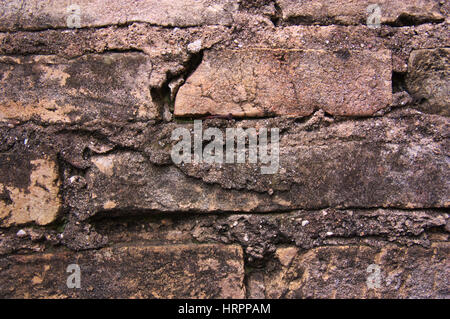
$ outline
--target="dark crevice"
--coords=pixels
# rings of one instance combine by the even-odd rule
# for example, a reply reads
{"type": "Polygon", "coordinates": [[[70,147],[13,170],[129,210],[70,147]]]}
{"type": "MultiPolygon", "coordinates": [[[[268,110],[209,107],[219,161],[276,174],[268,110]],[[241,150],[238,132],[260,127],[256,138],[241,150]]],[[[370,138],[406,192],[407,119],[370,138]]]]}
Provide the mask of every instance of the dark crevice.
{"type": "Polygon", "coordinates": [[[186,81],[188,77],[192,75],[201,63],[203,60],[204,54],[202,49],[200,52],[196,53],[191,55],[190,59],[186,62],[185,66],[185,70],[183,74],[184,81],[185,79],[186,81]]]}
{"type": "Polygon", "coordinates": [[[282,12],[281,8],[277,2],[275,1],[274,0],[275,15],[271,16],[270,19],[274,26],[276,27],[280,25],[280,23],[282,16],[282,12]]]}
{"type": "Polygon", "coordinates": [[[255,211],[251,212],[239,211],[232,211],[218,210],[203,212],[198,210],[176,211],[164,211],[153,209],[137,209],[132,207],[128,208],[113,209],[100,211],[88,218],[88,221],[97,222],[108,220],[140,220],[144,221],[148,219],[153,220],[162,220],[168,218],[182,220],[195,220],[200,217],[210,217],[227,218],[235,215],[250,216],[254,215],[259,216],[284,215],[297,212],[308,212],[312,214],[320,214],[323,210],[332,209],[338,211],[352,211],[356,213],[371,212],[376,212],[381,209],[386,210],[391,210],[407,212],[421,212],[425,211],[431,216],[449,213],[449,208],[410,208],[388,207],[347,207],[343,208],[329,207],[325,207],[311,209],[303,208],[292,208],[280,209],[269,211],[255,211]]]}
{"type": "Polygon", "coordinates": [[[428,100],[427,98],[418,96],[413,96],[412,104],[417,105],[426,104],[428,100]]]}
{"type": "Polygon", "coordinates": [[[191,55],[187,62],[184,63],[184,68],[182,72],[173,74],[170,72],[166,72],[166,79],[161,87],[155,87],[150,89],[151,94],[153,102],[157,104],[161,112],[161,118],[164,118],[164,111],[168,109],[173,113],[176,97],[179,88],[174,88],[175,92],[172,91],[169,85],[174,80],[181,78],[186,81],[188,77],[192,75],[201,63],[203,60],[203,51],[199,51],[201,52],[191,54],[191,55]]]}
{"type": "Polygon", "coordinates": [[[171,96],[171,92],[169,86],[171,76],[167,75],[167,81],[165,81],[161,87],[157,88],[151,88],[150,91],[153,103],[157,104],[158,108],[160,111],[160,117],[163,118],[164,114],[163,114],[166,107],[170,107],[172,103],[170,96],[171,96]]]}
{"type": "MultiPolygon", "coordinates": [[[[105,51],[88,53],[86,54],[97,54],[99,55],[111,53],[141,53],[145,54],[144,50],[138,48],[132,47],[130,48],[110,48],[103,50],[105,51]]],[[[84,55],[86,55],[85,53],[84,55]]]]}
{"type": "Polygon", "coordinates": [[[193,123],[194,120],[216,120],[214,119],[233,121],[233,122],[250,121],[265,120],[282,118],[274,114],[269,114],[265,115],[248,117],[244,116],[237,116],[230,113],[227,115],[212,114],[208,112],[207,113],[197,114],[187,114],[176,118],[176,121],[181,124],[184,123],[193,123]]]}
{"type": "Polygon", "coordinates": [[[446,225],[442,225],[440,226],[432,226],[427,228],[424,232],[427,234],[445,234],[450,232],[446,230],[446,225]]]}
{"type": "Polygon", "coordinates": [[[82,31],[99,30],[109,28],[127,28],[134,24],[140,24],[145,25],[149,27],[153,27],[163,29],[168,29],[170,30],[175,28],[180,29],[189,29],[202,27],[207,26],[215,26],[215,24],[205,25],[191,25],[187,26],[165,25],[161,25],[153,23],[142,21],[136,20],[134,21],[129,21],[122,23],[109,24],[92,26],[85,26],[78,28],[69,28],[66,26],[44,27],[32,27],[24,28],[17,25],[13,27],[15,27],[13,30],[9,29],[0,29],[0,33],[5,33],[12,34],[22,32],[33,32],[56,31],[74,31],[72,32],[82,31]]]}
{"type": "Polygon", "coordinates": [[[405,72],[395,72],[395,70],[392,74],[392,93],[396,93],[405,91],[406,92],[407,92],[406,77],[407,73],[405,72]]]}
{"type": "Polygon", "coordinates": [[[307,116],[298,117],[294,119],[294,123],[301,124],[305,124],[313,118],[315,114],[315,112],[307,116]]]}
{"type": "MultiPolygon", "coordinates": [[[[321,20],[317,20],[312,16],[300,15],[296,16],[290,17],[284,20],[283,21],[279,20],[276,26],[333,26],[331,25],[339,26],[345,26],[349,27],[360,26],[366,26],[366,24],[363,20],[359,23],[347,24],[343,24],[342,22],[334,20],[333,18],[328,18],[321,20]]],[[[383,23],[381,26],[394,27],[417,26],[425,24],[437,24],[442,23],[444,19],[435,20],[431,19],[417,19],[416,17],[405,14],[401,14],[395,21],[383,23]]]]}
{"type": "Polygon", "coordinates": [[[296,16],[294,17],[289,17],[287,20],[283,21],[283,25],[288,26],[292,26],[301,25],[305,26],[312,25],[317,25],[326,26],[334,24],[332,23],[319,23],[318,21],[314,21],[314,18],[311,16],[296,16]]]}
{"type": "MultiPolygon", "coordinates": [[[[25,28],[15,25],[13,29],[0,29],[0,34],[12,34],[25,32],[30,33],[34,33],[50,31],[66,31],[79,32],[105,29],[110,28],[127,28],[134,24],[139,24],[161,29],[173,30],[174,29],[188,30],[190,29],[208,26],[217,26],[216,24],[194,25],[185,26],[169,25],[161,25],[138,20],[134,21],[129,21],[122,23],[109,24],[93,26],[85,26],[78,28],[69,28],[65,26],[43,27],[33,27],[25,28]]],[[[322,26],[339,25],[346,26],[365,25],[365,23],[357,24],[343,24],[339,21],[335,21],[333,18],[329,18],[324,21],[313,19],[315,17],[303,15],[290,17],[286,20],[282,20],[282,12],[278,3],[274,2],[276,13],[269,17],[275,27],[282,26],[293,26],[297,25],[312,26],[322,26]]],[[[395,21],[382,24],[393,27],[416,26],[426,24],[438,24],[444,22],[445,19],[418,18],[412,15],[403,12],[395,21]]],[[[223,25],[223,27],[232,28],[232,25],[223,25]]]]}
{"type": "Polygon", "coordinates": [[[394,27],[415,26],[423,24],[431,23],[433,24],[440,23],[444,21],[444,19],[427,19],[421,18],[423,19],[414,16],[407,13],[403,13],[399,15],[395,21],[386,23],[386,25],[388,25],[394,27]]]}

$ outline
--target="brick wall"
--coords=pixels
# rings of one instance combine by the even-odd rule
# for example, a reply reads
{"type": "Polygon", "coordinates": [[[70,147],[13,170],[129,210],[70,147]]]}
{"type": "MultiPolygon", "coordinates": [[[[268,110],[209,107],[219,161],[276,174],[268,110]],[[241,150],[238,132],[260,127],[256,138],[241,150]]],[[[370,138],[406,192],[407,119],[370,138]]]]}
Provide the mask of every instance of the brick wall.
{"type": "Polygon", "coordinates": [[[322,0],[143,0],[128,3],[116,0],[0,1],[0,298],[99,298],[446,298],[450,297],[449,236],[449,180],[450,50],[449,3],[437,0],[378,1],[322,0]],[[227,128],[279,130],[279,162],[275,174],[261,173],[262,161],[235,163],[174,162],[171,151],[177,142],[171,137],[175,129],[195,130],[194,120],[202,120],[203,131],[213,127],[225,133],[227,128]],[[68,265],[77,264],[81,272],[81,289],[67,287],[68,265]],[[371,25],[372,4],[379,4],[379,25],[371,25]]]}

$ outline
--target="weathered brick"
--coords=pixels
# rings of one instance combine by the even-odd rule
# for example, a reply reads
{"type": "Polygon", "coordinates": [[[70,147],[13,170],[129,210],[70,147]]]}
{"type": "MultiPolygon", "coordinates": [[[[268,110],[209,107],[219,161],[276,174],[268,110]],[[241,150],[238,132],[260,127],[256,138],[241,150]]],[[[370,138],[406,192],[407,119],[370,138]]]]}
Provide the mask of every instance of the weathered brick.
{"type": "Polygon", "coordinates": [[[319,0],[308,0],[304,1],[292,0],[276,0],[282,11],[282,19],[299,23],[341,24],[348,25],[365,24],[368,15],[367,11],[367,7],[372,4],[378,4],[381,9],[381,24],[407,25],[414,23],[443,21],[444,17],[439,9],[439,1],[433,0],[379,0],[375,1],[365,0],[319,0]]]}
{"type": "MultiPolygon", "coordinates": [[[[157,25],[168,26],[177,26],[218,25],[228,25],[232,23],[231,11],[237,9],[237,1],[233,0],[176,0],[143,0],[130,3],[117,0],[78,0],[72,3],[78,5],[80,9],[80,27],[94,27],[110,25],[125,24],[133,22],[145,22],[157,25]]],[[[21,29],[29,30],[53,28],[67,28],[67,20],[69,16],[68,7],[71,3],[60,0],[43,0],[11,1],[0,1],[0,31],[9,31],[21,29]]]]}
{"type": "Polygon", "coordinates": [[[307,210],[288,212],[279,212],[268,214],[207,214],[197,215],[193,218],[181,218],[176,214],[156,214],[139,219],[135,216],[121,219],[98,219],[93,225],[98,233],[108,237],[109,241],[113,243],[142,241],[171,244],[194,241],[202,243],[212,242],[241,244],[246,250],[246,259],[251,266],[272,258],[275,248],[280,242],[291,243],[300,249],[306,250],[317,247],[347,243],[377,246],[395,240],[395,242],[405,246],[417,245],[428,248],[432,240],[448,241],[450,234],[436,231],[444,228],[450,217],[442,210],[416,210],[378,209],[331,209],[315,210],[307,210]]]}
{"type": "Polygon", "coordinates": [[[165,211],[251,211],[256,209],[265,201],[260,194],[248,194],[244,197],[242,192],[236,191],[225,191],[219,187],[208,185],[200,181],[197,181],[186,176],[175,167],[161,167],[154,165],[145,157],[138,153],[132,152],[120,152],[115,154],[99,155],[92,158],[92,166],[87,175],[86,202],[92,208],[91,212],[106,211],[106,213],[126,208],[135,209],[147,209],[165,211]],[[139,185],[138,189],[130,186],[139,185]]]}
{"type": "Polygon", "coordinates": [[[53,222],[56,218],[62,204],[59,192],[60,183],[56,164],[54,160],[47,158],[30,159],[25,156],[16,154],[2,153],[0,156],[0,226],[7,226],[24,224],[34,222],[40,225],[45,225],[53,222]]]}
{"type": "Polygon", "coordinates": [[[262,49],[244,49],[238,50],[210,51],[206,53],[203,61],[198,68],[180,89],[175,102],[175,115],[182,116],[213,114],[240,116],[255,116],[278,115],[294,117],[308,116],[318,109],[334,115],[353,116],[371,115],[377,111],[388,106],[392,100],[391,78],[392,68],[390,51],[384,50],[375,52],[365,51],[338,50],[334,52],[323,50],[284,50],[262,49]]]}
{"type": "MultiPolygon", "coordinates": [[[[449,117],[449,3],[441,0],[317,0],[158,0],[0,1],[0,298],[114,298],[285,298],[449,298],[449,253],[450,219],[448,212],[450,188],[448,157],[449,117]],[[190,117],[203,117],[203,130],[214,128],[225,134],[226,128],[279,129],[279,161],[271,159],[272,173],[264,174],[260,155],[258,163],[180,163],[170,156],[176,142],[170,138],[176,128],[193,129],[190,117]],[[67,289],[68,264],[81,265],[81,289],[67,289]],[[381,6],[381,28],[367,28],[368,6],[377,3],[381,6]],[[380,266],[381,286],[375,289],[367,285],[368,265],[380,266]],[[80,13],[67,11],[69,4],[79,4],[80,13]]],[[[196,145],[212,146],[205,139],[196,145]]]]}
{"type": "MultiPolygon", "coordinates": [[[[82,192],[86,211],[93,213],[118,211],[125,215],[130,210],[144,210],[200,212],[222,211],[245,212],[272,211],[282,209],[315,209],[325,207],[388,207],[407,208],[448,207],[449,184],[446,179],[449,173],[445,152],[448,121],[443,117],[409,113],[355,121],[344,121],[310,130],[322,120],[316,117],[301,125],[292,123],[285,119],[239,121],[235,123],[235,127],[289,127],[280,138],[279,168],[273,174],[261,175],[261,163],[224,164],[182,163],[174,166],[170,158],[170,149],[175,142],[170,140],[170,131],[181,126],[192,130],[192,125],[162,125],[156,130],[163,135],[149,134],[147,140],[143,141],[142,152],[126,150],[109,154],[101,154],[90,157],[91,167],[86,175],[86,188],[74,194],[73,207],[77,207],[82,192]]],[[[65,198],[72,201],[71,196],[65,198]]]]}
{"type": "Polygon", "coordinates": [[[411,53],[408,66],[408,73],[406,83],[409,92],[417,102],[417,107],[424,112],[444,115],[449,117],[450,113],[450,48],[440,48],[438,49],[432,49],[416,50],[411,53]]]}
{"type": "Polygon", "coordinates": [[[149,84],[149,75],[152,70],[152,64],[146,55],[139,53],[110,53],[98,55],[94,54],[68,60],[55,56],[40,56],[14,57],[4,56],[0,58],[0,72],[2,89],[0,93],[0,122],[35,120],[46,123],[74,123],[94,121],[116,122],[130,120],[145,120],[157,118],[159,113],[156,105],[152,101],[149,84]]]}
{"type": "Polygon", "coordinates": [[[9,256],[0,259],[0,297],[5,298],[66,298],[70,297],[93,298],[245,298],[244,281],[243,251],[239,246],[209,245],[192,245],[151,246],[141,245],[106,248],[96,251],[72,252],[62,251],[53,253],[9,256]],[[81,271],[81,288],[69,289],[66,284],[69,274],[65,271],[70,264],[78,264],[81,271]]]}
{"type": "Polygon", "coordinates": [[[450,248],[448,243],[435,244],[429,249],[418,247],[401,247],[390,245],[380,248],[364,246],[344,246],[322,247],[303,252],[299,252],[295,247],[279,248],[275,254],[278,260],[279,270],[265,275],[265,297],[270,298],[412,298],[448,298],[450,294],[449,286],[450,282],[450,268],[448,267],[450,248]],[[379,266],[380,274],[380,284],[378,288],[370,288],[367,284],[368,277],[375,274],[368,271],[369,264],[379,266]]]}

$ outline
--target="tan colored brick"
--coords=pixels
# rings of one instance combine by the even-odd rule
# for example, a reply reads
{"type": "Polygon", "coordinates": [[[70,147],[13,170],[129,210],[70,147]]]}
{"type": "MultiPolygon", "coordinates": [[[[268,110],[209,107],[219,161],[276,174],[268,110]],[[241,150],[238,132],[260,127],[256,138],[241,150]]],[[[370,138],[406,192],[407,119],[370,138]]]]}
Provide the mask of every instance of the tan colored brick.
{"type": "Polygon", "coordinates": [[[46,123],[75,123],[93,121],[115,122],[130,120],[146,120],[155,118],[159,116],[157,106],[152,102],[149,85],[149,75],[152,69],[152,64],[146,55],[139,53],[109,53],[100,55],[94,54],[85,55],[79,58],[67,60],[56,56],[32,56],[16,58],[4,56],[0,58],[0,73],[2,89],[0,93],[0,122],[37,120],[46,123]]]}
{"type": "Polygon", "coordinates": [[[390,50],[382,50],[377,52],[365,51],[341,51],[331,52],[323,50],[291,50],[250,49],[246,50],[231,50],[207,52],[204,60],[178,93],[175,105],[175,115],[180,116],[215,114],[241,116],[257,116],[276,115],[297,117],[311,115],[314,110],[322,109],[326,112],[334,115],[353,116],[370,115],[390,104],[392,99],[391,80],[392,67],[390,50]]]}
{"type": "Polygon", "coordinates": [[[57,167],[54,161],[46,158],[27,161],[27,160],[16,161],[14,158],[8,158],[8,154],[4,154],[0,157],[1,167],[1,172],[0,193],[4,193],[3,200],[0,200],[0,224],[4,226],[19,225],[34,222],[40,225],[45,225],[54,221],[62,205],[59,193],[59,189],[60,183],[58,175],[57,167]],[[8,175],[16,181],[5,181],[5,175],[8,175]],[[29,175],[23,172],[28,169],[24,166],[30,167],[29,175]],[[26,181],[18,181],[22,174],[26,181]],[[20,185],[18,183],[26,183],[20,185]]]}

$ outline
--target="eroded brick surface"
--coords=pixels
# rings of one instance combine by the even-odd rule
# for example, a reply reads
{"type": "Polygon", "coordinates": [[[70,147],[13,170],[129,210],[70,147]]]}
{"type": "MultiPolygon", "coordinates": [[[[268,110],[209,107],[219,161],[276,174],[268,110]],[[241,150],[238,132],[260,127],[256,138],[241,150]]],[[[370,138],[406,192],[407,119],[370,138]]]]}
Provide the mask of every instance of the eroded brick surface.
{"type": "Polygon", "coordinates": [[[25,1],[2,1],[0,8],[0,31],[10,31],[20,29],[26,29],[31,30],[53,28],[67,28],[76,22],[67,22],[71,15],[79,15],[79,27],[96,27],[109,25],[124,24],[135,22],[146,22],[152,24],[166,26],[181,26],[179,27],[213,24],[230,24],[232,20],[231,14],[237,7],[237,2],[233,0],[221,0],[217,1],[207,0],[186,0],[180,1],[162,0],[153,0],[135,1],[126,4],[117,0],[79,0],[73,3],[60,0],[48,0],[42,1],[29,0],[25,1]],[[77,9],[68,9],[71,4],[78,5],[77,9]]]}
{"type": "Polygon", "coordinates": [[[425,112],[430,113],[443,114],[441,115],[450,116],[450,87],[449,83],[450,73],[449,67],[450,63],[450,49],[446,48],[440,48],[438,49],[418,50],[411,53],[410,57],[407,84],[409,92],[411,93],[419,105],[418,108],[425,112]]]}
{"type": "Polygon", "coordinates": [[[450,271],[448,264],[449,244],[437,244],[428,249],[416,247],[396,247],[391,245],[381,248],[373,248],[365,246],[348,246],[322,247],[303,253],[294,248],[279,248],[275,254],[280,268],[267,276],[263,276],[265,283],[265,293],[268,298],[392,298],[405,298],[412,296],[419,298],[446,298],[449,294],[450,271]],[[379,281],[367,283],[375,274],[373,269],[378,269],[379,281]]]}
{"type": "MultiPolygon", "coordinates": [[[[278,209],[312,209],[324,207],[397,207],[405,208],[448,207],[449,185],[445,178],[448,174],[448,167],[444,154],[447,122],[444,118],[410,114],[399,114],[378,119],[367,119],[354,122],[329,123],[320,129],[309,131],[312,126],[326,122],[326,118],[316,117],[303,124],[295,124],[287,120],[263,120],[237,122],[235,127],[285,127],[287,131],[280,136],[279,166],[275,173],[266,175],[261,173],[262,163],[224,164],[182,164],[171,167],[159,165],[172,163],[169,150],[175,142],[170,140],[170,132],[177,127],[192,129],[192,125],[161,126],[157,135],[151,132],[140,147],[147,157],[135,152],[122,152],[109,155],[94,156],[86,178],[88,191],[81,193],[91,212],[99,212],[106,205],[112,210],[127,208],[140,209],[154,209],[166,211],[270,211],[278,209]],[[154,143],[155,135],[160,142],[154,143]],[[137,190],[131,185],[140,185],[137,190]]],[[[232,123],[226,120],[206,121],[231,127],[232,123]]]]}
{"type": "Polygon", "coordinates": [[[7,154],[4,153],[0,155],[0,220],[0,226],[7,226],[25,224],[32,222],[42,225],[49,224],[55,220],[62,206],[60,194],[60,181],[57,166],[54,159],[46,158],[27,159],[18,154],[7,154]]]}
{"type": "Polygon", "coordinates": [[[384,24],[399,25],[408,25],[416,23],[443,21],[444,17],[440,10],[439,0],[414,0],[396,1],[380,0],[375,2],[367,0],[360,0],[356,1],[352,0],[333,0],[329,1],[323,0],[318,1],[312,0],[301,1],[293,0],[276,0],[282,11],[282,16],[284,20],[302,23],[318,22],[322,24],[339,24],[348,25],[365,24],[367,19],[367,9],[369,5],[378,4],[381,10],[381,17],[380,22],[384,24]]]}
{"type": "Polygon", "coordinates": [[[3,88],[0,94],[0,122],[37,120],[46,123],[73,123],[93,121],[119,122],[129,120],[146,120],[158,117],[157,107],[152,101],[149,84],[149,74],[152,70],[152,64],[146,55],[139,53],[112,53],[101,55],[86,55],[82,57],[68,60],[56,56],[0,57],[0,64],[2,76],[1,81],[3,88]]]}
{"type": "MultiPolygon", "coordinates": [[[[450,236],[448,142],[449,135],[448,48],[450,44],[448,0],[377,1],[381,9],[380,27],[368,28],[370,1],[212,0],[75,1],[78,6],[67,12],[68,1],[0,1],[0,298],[419,298],[449,298],[448,242],[450,236]],[[279,158],[270,174],[263,174],[261,157],[257,163],[179,163],[170,156],[176,142],[170,138],[174,129],[194,130],[193,119],[202,119],[202,129],[217,128],[224,134],[227,128],[256,129],[279,129],[279,158]],[[81,267],[81,289],[67,289],[70,263],[81,267]],[[375,265],[380,271],[380,284],[373,288],[368,283],[375,265]]],[[[209,139],[198,144],[207,147],[209,139]]]]}
{"type": "Polygon", "coordinates": [[[370,115],[391,104],[391,54],[387,50],[378,52],[342,50],[333,52],[321,50],[289,50],[250,49],[234,51],[228,50],[207,53],[201,65],[180,89],[175,105],[175,115],[181,116],[213,114],[231,115],[242,117],[277,115],[288,116],[306,116],[312,114],[314,110],[321,109],[330,114],[348,116],[370,115]]]}
{"type": "Polygon", "coordinates": [[[99,250],[76,253],[70,252],[62,252],[0,258],[0,275],[2,283],[0,290],[1,297],[18,298],[33,298],[45,296],[49,298],[72,298],[76,297],[87,298],[243,298],[245,294],[243,283],[244,272],[241,247],[235,246],[213,245],[193,245],[155,246],[140,245],[109,248],[99,250]],[[67,279],[71,273],[66,271],[70,264],[78,264],[80,268],[81,288],[70,289],[67,285],[67,279]]]}

